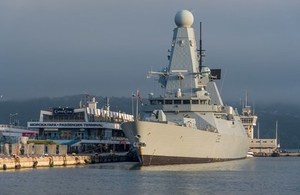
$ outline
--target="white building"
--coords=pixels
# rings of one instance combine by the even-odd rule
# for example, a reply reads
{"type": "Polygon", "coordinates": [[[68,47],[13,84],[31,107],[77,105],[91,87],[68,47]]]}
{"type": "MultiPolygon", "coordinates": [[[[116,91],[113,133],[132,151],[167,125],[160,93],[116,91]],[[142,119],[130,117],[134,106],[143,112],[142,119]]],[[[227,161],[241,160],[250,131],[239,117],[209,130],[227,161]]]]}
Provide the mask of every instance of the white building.
{"type": "Polygon", "coordinates": [[[97,108],[97,103],[94,97],[92,98],[85,104],[80,103],[79,108],[59,107],[40,111],[40,118],[38,122],[28,122],[27,126],[30,129],[34,129],[39,131],[39,139],[46,140],[51,140],[59,144],[66,144],[72,148],[80,152],[89,150],[110,151],[110,150],[117,151],[127,151],[129,148],[129,143],[120,127],[121,122],[132,121],[134,116],[124,113],[110,111],[108,101],[104,108],[101,109],[97,108]]]}

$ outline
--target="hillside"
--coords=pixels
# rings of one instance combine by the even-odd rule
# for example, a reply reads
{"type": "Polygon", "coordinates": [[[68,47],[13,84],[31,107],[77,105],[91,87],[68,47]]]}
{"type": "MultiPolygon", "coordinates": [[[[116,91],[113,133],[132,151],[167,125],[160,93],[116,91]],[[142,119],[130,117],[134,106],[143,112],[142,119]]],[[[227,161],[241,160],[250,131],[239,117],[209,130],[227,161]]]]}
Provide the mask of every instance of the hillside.
{"type": "MultiPolygon", "coordinates": [[[[300,106],[289,104],[264,103],[255,105],[255,112],[258,116],[258,120],[260,127],[260,138],[275,138],[275,121],[278,120],[279,127],[278,128],[278,133],[281,145],[282,148],[289,149],[296,149],[300,148],[300,131],[297,130],[300,125],[300,117],[299,112],[300,106]]],[[[46,109],[52,107],[71,107],[78,108],[80,100],[84,100],[86,95],[73,95],[75,96],[70,96],[51,98],[40,98],[21,101],[4,101],[0,102],[0,123],[9,123],[9,115],[15,113],[19,114],[12,119],[18,120],[20,125],[26,126],[28,121],[35,121],[39,119],[39,113],[41,109],[46,109]]],[[[128,113],[132,113],[132,99],[129,97],[110,97],[110,107],[112,111],[120,111],[128,113]]],[[[96,97],[99,108],[104,107],[105,101],[105,97],[96,97]]],[[[234,102],[230,105],[235,105],[240,111],[239,103],[234,102]]],[[[255,135],[257,133],[255,129],[255,135]]]]}

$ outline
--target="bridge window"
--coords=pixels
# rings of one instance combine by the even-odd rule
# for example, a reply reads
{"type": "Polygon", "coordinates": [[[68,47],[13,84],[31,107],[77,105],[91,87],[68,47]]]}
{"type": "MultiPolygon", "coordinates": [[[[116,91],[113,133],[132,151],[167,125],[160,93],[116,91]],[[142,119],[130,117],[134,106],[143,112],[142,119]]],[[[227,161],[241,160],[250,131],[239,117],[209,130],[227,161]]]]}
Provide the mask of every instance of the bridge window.
{"type": "Polygon", "coordinates": [[[200,104],[207,104],[207,101],[205,100],[200,100],[200,104]]]}
{"type": "Polygon", "coordinates": [[[183,104],[190,104],[190,100],[183,100],[183,104]]]}
{"type": "Polygon", "coordinates": [[[157,103],[158,105],[157,100],[150,100],[150,104],[153,105],[157,105],[157,103]]]}
{"type": "Polygon", "coordinates": [[[181,100],[174,100],[174,104],[181,104],[181,100]]]}
{"type": "Polygon", "coordinates": [[[165,104],[172,104],[172,100],[165,100],[165,104]]]}
{"type": "Polygon", "coordinates": [[[199,104],[199,100],[192,100],[192,104],[199,104]]]}

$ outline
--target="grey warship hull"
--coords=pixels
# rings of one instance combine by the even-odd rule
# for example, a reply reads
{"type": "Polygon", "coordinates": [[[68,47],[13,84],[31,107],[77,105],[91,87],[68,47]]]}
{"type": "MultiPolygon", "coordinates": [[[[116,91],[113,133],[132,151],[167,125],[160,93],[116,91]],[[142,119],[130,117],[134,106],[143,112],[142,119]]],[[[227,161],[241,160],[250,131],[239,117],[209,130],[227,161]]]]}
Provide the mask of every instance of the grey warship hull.
{"type": "Polygon", "coordinates": [[[141,121],[136,121],[123,124],[122,127],[125,135],[131,138],[130,141],[137,149],[141,165],[147,166],[152,165],[184,164],[204,163],[225,161],[245,158],[248,150],[248,145],[244,143],[248,143],[248,138],[242,134],[234,133],[239,127],[226,124],[221,124],[221,126],[229,126],[227,130],[225,127],[223,133],[219,132],[219,133],[190,128],[190,127],[177,126],[173,124],[165,124],[141,121]]]}

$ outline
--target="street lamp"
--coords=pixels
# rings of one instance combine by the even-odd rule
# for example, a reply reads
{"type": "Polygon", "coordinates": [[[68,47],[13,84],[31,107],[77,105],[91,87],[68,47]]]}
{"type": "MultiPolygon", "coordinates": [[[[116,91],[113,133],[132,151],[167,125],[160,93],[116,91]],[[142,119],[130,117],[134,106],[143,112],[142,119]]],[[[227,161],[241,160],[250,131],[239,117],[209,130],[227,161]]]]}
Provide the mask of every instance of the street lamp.
{"type": "Polygon", "coordinates": [[[11,128],[12,125],[12,118],[18,115],[18,113],[13,113],[15,114],[10,114],[9,117],[9,124],[11,128]]]}
{"type": "Polygon", "coordinates": [[[11,144],[11,134],[12,122],[12,118],[18,115],[18,113],[13,113],[15,114],[9,114],[9,144],[11,144]]]}

